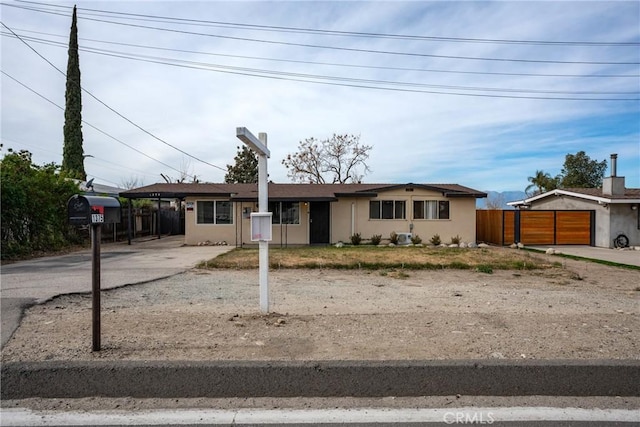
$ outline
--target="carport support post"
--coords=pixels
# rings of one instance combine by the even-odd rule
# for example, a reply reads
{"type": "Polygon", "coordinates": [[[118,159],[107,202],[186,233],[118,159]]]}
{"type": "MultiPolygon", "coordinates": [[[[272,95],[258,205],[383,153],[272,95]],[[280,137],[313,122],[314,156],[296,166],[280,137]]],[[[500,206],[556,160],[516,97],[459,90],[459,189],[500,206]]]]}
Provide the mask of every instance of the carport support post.
{"type": "Polygon", "coordinates": [[[91,224],[92,258],[92,351],[100,351],[101,345],[100,334],[101,336],[100,311],[100,294],[101,288],[100,277],[101,273],[100,256],[101,226],[100,224],[91,224]]]}

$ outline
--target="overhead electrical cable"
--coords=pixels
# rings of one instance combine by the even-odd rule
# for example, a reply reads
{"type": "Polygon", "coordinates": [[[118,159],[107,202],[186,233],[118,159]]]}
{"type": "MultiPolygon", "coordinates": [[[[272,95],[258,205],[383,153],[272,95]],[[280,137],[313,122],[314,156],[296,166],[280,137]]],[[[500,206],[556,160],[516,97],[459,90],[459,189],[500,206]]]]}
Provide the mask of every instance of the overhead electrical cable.
{"type": "MultiPolygon", "coordinates": [[[[144,45],[86,38],[79,38],[80,41],[145,49],[194,54],[239,59],[245,59],[276,62],[327,66],[349,68],[403,71],[456,74],[488,75],[511,76],[540,77],[593,78],[639,78],[640,74],[550,74],[538,73],[494,72],[459,70],[451,70],[416,68],[366,65],[312,61],[285,59],[240,55],[225,54],[155,46],[144,45]]],[[[15,30],[19,31],[62,38],[66,38],[68,36],[29,30],[15,30]]],[[[22,35],[23,38],[33,41],[59,43],[50,40],[22,35]]],[[[8,33],[1,33],[4,35],[8,33]]]]}
{"type": "MultiPolygon", "coordinates": [[[[213,164],[199,158],[169,143],[143,128],[139,125],[123,115],[98,98],[85,88],[81,87],[81,89],[95,100],[108,109],[132,125],[153,138],[181,153],[200,162],[223,171],[227,173],[227,169],[213,164]]],[[[66,74],[43,56],[5,24],[1,22],[4,27],[8,30],[23,43],[61,74],[66,77],[66,74]]]]}
{"type": "MultiPolygon", "coordinates": [[[[548,45],[554,46],[563,45],[590,46],[640,46],[640,42],[587,41],[565,41],[531,40],[497,39],[462,37],[449,37],[367,32],[345,31],[295,27],[253,24],[183,18],[144,14],[129,13],[87,8],[82,7],[82,10],[115,17],[125,16],[143,20],[157,19],[161,22],[171,22],[200,25],[202,26],[209,25],[256,30],[281,31],[308,34],[318,34],[357,37],[397,39],[408,40],[418,40],[444,42],[481,43],[512,44],[548,45]]],[[[45,6],[53,6],[46,3],[32,1],[16,0],[20,3],[33,4],[45,6]]],[[[56,6],[68,9],[70,8],[66,6],[56,6]]]]}
{"type": "MultiPolygon", "coordinates": [[[[282,80],[290,80],[312,82],[326,81],[323,83],[344,86],[341,82],[355,83],[369,85],[380,85],[371,88],[383,88],[383,86],[418,87],[464,91],[543,94],[578,95],[640,95],[638,92],[620,91],[570,91],[550,90],[462,86],[454,85],[441,85],[407,82],[403,82],[346,77],[308,74],[240,67],[168,58],[126,53],[101,49],[80,47],[80,51],[113,57],[178,67],[203,70],[214,72],[225,72],[233,74],[250,75],[255,77],[278,76],[282,80]]],[[[615,100],[600,98],[580,98],[584,100],[615,100]]],[[[614,98],[618,100],[631,101],[637,98],[614,98]]],[[[54,46],[65,47],[59,42],[50,42],[54,46]]],[[[394,87],[387,87],[386,90],[394,90],[394,87]]],[[[463,93],[454,93],[458,95],[466,95],[463,93]]],[[[548,99],[561,99],[554,97],[548,99]]]]}
{"type": "MultiPolygon", "coordinates": [[[[453,55],[442,55],[412,52],[405,52],[381,50],[356,48],[291,42],[240,37],[190,31],[171,28],[167,28],[115,21],[111,20],[94,18],[79,16],[78,19],[105,23],[122,26],[191,35],[256,43],[280,45],[308,48],[355,52],[384,55],[433,58],[474,61],[486,61],[528,63],[559,64],[607,65],[640,65],[640,62],[627,62],[623,61],[619,62],[603,61],[567,61],[538,59],[506,58],[476,57],[453,55]]],[[[46,13],[58,13],[42,11],[46,13]]]]}
{"type": "MultiPolygon", "coordinates": [[[[82,123],[90,127],[104,135],[127,147],[148,158],[154,161],[179,173],[183,173],[184,172],[149,155],[138,149],[124,142],[103,130],[84,120],[82,120],[82,123]]],[[[0,70],[1,73],[36,95],[58,108],[64,112],[65,108],[59,105],[45,96],[15,78],[4,71],[0,70]]],[[[195,177],[187,174],[191,178],[195,177]]]]}
{"type": "Polygon", "coordinates": [[[599,61],[566,61],[552,60],[530,59],[475,57],[452,55],[441,55],[411,52],[404,52],[332,46],[302,43],[258,39],[243,37],[227,36],[215,34],[194,32],[190,31],[118,22],[92,18],[78,18],[93,21],[145,29],[215,38],[266,44],[282,45],[308,48],[333,50],[397,56],[420,57],[461,60],[527,63],[560,64],[606,65],[640,65],[640,61],[623,62],[599,61]]]}

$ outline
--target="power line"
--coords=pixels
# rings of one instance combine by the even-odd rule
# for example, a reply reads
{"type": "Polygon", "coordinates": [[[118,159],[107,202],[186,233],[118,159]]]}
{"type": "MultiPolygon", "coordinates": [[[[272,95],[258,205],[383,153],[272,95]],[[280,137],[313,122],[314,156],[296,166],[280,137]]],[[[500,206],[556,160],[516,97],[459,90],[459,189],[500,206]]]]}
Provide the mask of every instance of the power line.
{"type": "MultiPolygon", "coordinates": [[[[320,83],[343,86],[416,92],[476,96],[478,94],[455,93],[402,89],[391,87],[369,86],[374,85],[417,87],[463,91],[542,94],[583,95],[638,95],[638,92],[618,91],[569,91],[481,87],[474,87],[451,85],[443,85],[377,80],[287,72],[212,64],[192,61],[135,54],[131,54],[94,48],[80,48],[84,52],[113,57],[176,67],[209,71],[265,78],[270,76],[283,80],[313,83],[320,83]]],[[[554,97],[546,98],[537,97],[534,99],[569,100],[581,100],[634,101],[638,98],[565,98],[554,97]]],[[[50,42],[53,46],[60,46],[62,43],[50,42]]],[[[513,98],[529,98],[531,97],[513,96],[513,98]]],[[[492,95],[482,94],[488,97],[492,95]]]]}
{"type": "MultiPolygon", "coordinates": [[[[640,65],[640,62],[621,62],[599,61],[566,61],[550,60],[528,59],[475,57],[452,55],[441,55],[410,52],[404,52],[381,50],[356,48],[300,43],[229,36],[158,27],[93,18],[83,17],[79,16],[78,19],[130,27],[200,36],[247,42],[290,46],[319,49],[323,49],[352,52],[398,56],[419,57],[475,61],[486,61],[528,63],[557,64],[608,65],[640,65]]],[[[640,45],[639,43],[629,45],[631,46],[640,45]]],[[[45,13],[53,13],[51,12],[41,11],[45,13]]]]}
{"type": "MultiPolygon", "coordinates": [[[[337,63],[274,58],[240,55],[225,54],[155,46],[128,43],[86,38],[79,38],[79,40],[97,43],[146,49],[203,55],[239,59],[245,59],[278,62],[299,64],[316,65],[350,68],[421,72],[457,74],[509,76],[540,77],[592,78],[639,78],[640,74],[555,74],[533,73],[518,73],[452,70],[431,69],[404,67],[377,66],[342,63],[337,63]]],[[[67,36],[30,30],[19,29],[19,31],[44,35],[62,38],[67,36]]],[[[59,43],[50,40],[27,36],[22,36],[32,41],[59,43]]]]}
{"type": "Polygon", "coordinates": [[[202,33],[180,30],[111,21],[92,18],[78,18],[91,21],[131,27],[200,36],[232,40],[268,44],[291,46],[309,48],[376,54],[399,56],[418,57],[478,61],[491,61],[504,62],[527,63],[558,64],[607,65],[640,65],[640,62],[620,62],[598,61],[568,61],[546,60],[502,58],[474,57],[451,55],[442,55],[408,52],[404,52],[380,50],[332,46],[289,42],[248,38],[244,37],[226,36],[214,34],[202,33]]]}
{"type": "MultiPolygon", "coordinates": [[[[98,98],[89,91],[83,87],[81,87],[82,90],[102,105],[129,123],[153,138],[191,158],[215,168],[227,172],[227,169],[218,166],[203,160],[169,143],[143,128],[139,125],[123,115],[98,98]]],[[[38,52],[24,40],[5,24],[1,22],[3,26],[13,34],[17,38],[61,74],[66,77],[66,74],[38,52]]]]}
{"type": "MultiPolygon", "coordinates": [[[[378,38],[433,41],[444,42],[475,43],[520,44],[560,46],[568,45],[589,46],[640,46],[640,42],[584,41],[559,41],[537,40],[491,39],[486,38],[454,37],[426,36],[418,35],[346,31],[320,29],[296,27],[264,25],[205,20],[132,13],[110,11],[98,9],[82,8],[83,10],[106,15],[133,17],[137,20],[163,20],[155,22],[173,22],[186,24],[207,25],[256,30],[277,31],[308,34],[316,34],[378,38]]],[[[21,3],[52,6],[46,3],[32,1],[16,0],[21,3]]]]}
{"type": "MultiPolygon", "coordinates": [[[[82,120],[82,123],[90,127],[104,135],[127,147],[148,158],[159,163],[160,164],[173,170],[180,173],[184,173],[184,172],[153,157],[130,145],[124,142],[103,130],[84,120],[82,120]]],[[[1,73],[12,80],[31,92],[63,111],[64,111],[64,107],[57,104],[53,101],[38,92],[27,85],[21,82],[15,78],[4,71],[0,70],[1,73]]],[[[188,175],[189,177],[194,178],[192,175],[188,175]]]]}

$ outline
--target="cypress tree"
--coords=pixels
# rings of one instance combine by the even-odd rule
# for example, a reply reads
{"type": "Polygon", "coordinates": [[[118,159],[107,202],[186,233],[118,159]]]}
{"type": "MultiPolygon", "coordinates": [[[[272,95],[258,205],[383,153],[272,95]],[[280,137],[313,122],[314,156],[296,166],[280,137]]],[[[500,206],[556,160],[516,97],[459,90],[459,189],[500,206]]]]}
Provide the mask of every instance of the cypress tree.
{"type": "Polygon", "coordinates": [[[68,176],[78,179],[86,180],[86,173],[84,167],[84,162],[81,109],[82,111],[79,59],[78,48],[77,25],[76,7],[74,5],[68,52],[67,78],[66,82],[65,101],[65,113],[64,138],[62,170],[67,172],[68,176]]]}

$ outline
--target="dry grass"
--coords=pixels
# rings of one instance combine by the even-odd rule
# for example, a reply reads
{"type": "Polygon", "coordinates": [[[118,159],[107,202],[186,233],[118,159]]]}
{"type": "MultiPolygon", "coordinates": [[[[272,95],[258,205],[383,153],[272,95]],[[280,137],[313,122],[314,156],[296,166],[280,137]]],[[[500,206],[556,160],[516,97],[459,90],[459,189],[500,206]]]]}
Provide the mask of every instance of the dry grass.
{"type": "MultiPolygon", "coordinates": [[[[324,247],[269,248],[270,268],[323,268],[346,269],[367,269],[376,270],[392,268],[417,269],[474,269],[487,273],[500,269],[515,270],[548,268],[556,266],[540,256],[528,252],[504,248],[476,248],[472,249],[460,248],[409,247],[348,246],[340,248],[330,246],[324,247]]],[[[200,264],[198,268],[224,268],[245,269],[258,267],[258,249],[242,249],[238,248],[211,260],[200,264]]]]}

